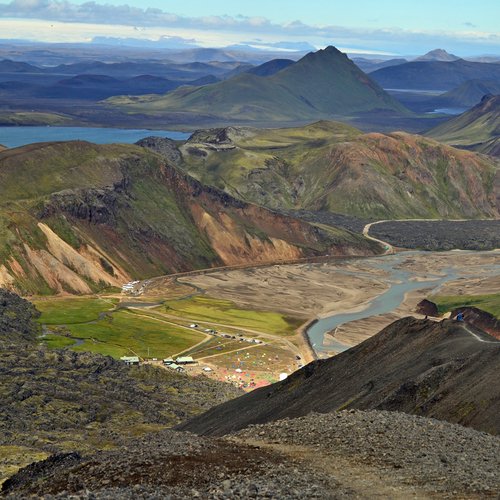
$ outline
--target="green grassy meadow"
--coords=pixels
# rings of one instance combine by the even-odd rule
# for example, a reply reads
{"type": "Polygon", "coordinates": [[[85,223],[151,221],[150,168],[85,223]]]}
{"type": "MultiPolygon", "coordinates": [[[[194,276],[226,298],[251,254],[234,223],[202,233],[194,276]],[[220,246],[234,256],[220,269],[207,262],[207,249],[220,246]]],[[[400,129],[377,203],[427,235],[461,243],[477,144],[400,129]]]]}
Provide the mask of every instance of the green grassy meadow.
{"type": "Polygon", "coordinates": [[[48,325],[75,324],[88,322],[97,320],[100,314],[113,309],[118,302],[118,299],[86,298],[80,298],[73,297],[61,299],[58,298],[32,301],[37,308],[42,314],[38,322],[48,325]]]}
{"type": "Polygon", "coordinates": [[[232,301],[204,296],[196,296],[192,298],[169,301],[166,302],[164,307],[165,312],[172,315],[188,318],[193,321],[211,323],[219,323],[236,327],[254,329],[258,331],[280,335],[293,335],[296,329],[303,321],[299,319],[285,316],[279,313],[267,311],[257,311],[238,308],[232,301]]]}
{"type": "Polygon", "coordinates": [[[204,339],[204,335],[196,331],[168,324],[164,320],[141,316],[125,309],[114,310],[114,304],[118,302],[97,298],[66,298],[35,301],[35,305],[42,313],[39,322],[53,332],[43,337],[43,341],[49,348],[68,348],[81,352],[88,351],[118,358],[127,355],[137,355],[141,357],[154,357],[161,358],[168,357],[191,347],[204,339]]]}
{"type": "Polygon", "coordinates": [[[470,306],[476,307],[487,312],[500,319],[500,293],[496,294],[468,296],[434,296],[431,300],[437,304],[439,312],[442,314],[459,307],[470,306]]]}

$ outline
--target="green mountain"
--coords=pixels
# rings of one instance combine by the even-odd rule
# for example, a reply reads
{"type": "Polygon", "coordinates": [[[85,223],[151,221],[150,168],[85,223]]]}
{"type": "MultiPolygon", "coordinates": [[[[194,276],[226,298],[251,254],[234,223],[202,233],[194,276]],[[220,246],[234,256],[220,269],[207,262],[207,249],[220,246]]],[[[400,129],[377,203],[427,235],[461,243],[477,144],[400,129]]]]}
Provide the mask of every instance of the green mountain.
{"type": "Polygon", "coordinates": [[[468,107],[478,104],[485,95],[491,94],[495,95],[500,93],[500,81],[491,81],[474,79],[461,84],[460,86],[445,93],[436,98],[436,104],[440,106],[461,106],[468,107]]]}
{"type": "Polygon", "coordinates": [[[214,185],[242,199],[275,209],[304,209],[378,218],[458,218],[497,217],[500,209],[495,196],[495,176],[500,181],[498,166],[493,160],[446,146],[424,137],[399,132],[386,135],[375,133],[363,134],[359,130],[339,123],[322,121],[304,127],[280,129],[225,128],[196,132],[181,148],[184,169],[204,183],[214,185]]]}
{"type": "Polygon", "coordinates": [[[379,246],[345,231],[324,229],[236,199],[212,187],[207,187],[171,165],[161,156],[144,148],[128,145],[96,145],[80,141],[55,143],[40,143],[0,152],[0,285],[19,291],[23,294],[65,292],[90,293],[100,286],[119,286],[133,277],[142,278],[174,272],[224,265],[290,260],[325,253],[340,254],[351,253],[370,254],[379,251],[379,246]]]}
{"type": "Polygon", "coordinates": [[[498,141],[500,134],[500,95],[488,95],[483,97],[480,103],[473,108],[462,114],[428,131],[426,135],[442,142],[472,149],[488,154],[496,151],[498,154],[498,141]]]}
{"type": "Polygon", "coordinates": [[[248,121],[303,121],[377,110],[387,110],[401,113],[407,111],[400,104],[386,93],[369,77],[342,53],[332,46],[308,55],[270,76],[258,76],[246,73],[216,84],[199,87],[184,87],[162,96],[153,95],[136,98],[125,96],[110,99],[106,102],[129,113],[139,113],[158,114],[169,112],[178,112],[212,116],[221,119],[243,122],[248,121]]]}

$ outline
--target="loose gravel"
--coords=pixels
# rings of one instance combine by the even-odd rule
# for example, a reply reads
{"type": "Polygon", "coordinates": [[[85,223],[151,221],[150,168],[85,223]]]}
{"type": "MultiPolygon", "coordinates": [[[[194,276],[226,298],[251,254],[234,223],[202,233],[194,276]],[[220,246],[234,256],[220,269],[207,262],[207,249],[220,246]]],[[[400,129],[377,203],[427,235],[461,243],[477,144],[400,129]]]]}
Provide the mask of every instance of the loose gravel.
{"type": "Polygon", "coordinates": [[[335,480],[309,464],[304,464],[299,460],[292,460],[281,454],[244,445],[236,445],[226,440],[199,437],[185,432],[165,431],[112,451],[97,453],[89,457],[81,457],[70,454],[28,466],[4,484],[3,494],[10,498],[25,498],[32,495],[46,498],[114,499],[121,498],[170,498],[174,499],[199,498],[219,499],[274,498],[302,499],[307,498],[344,498],[350,494],[349,489],[341,488],[335,480]]]}
{"type": "Polygon", "coordinates": [[[304,417],[282,420],[263,425],[251,426],[231,436],[241,441],[248,440],[313,448],[320,454],[328,456],[347,456],[354,462],[376,467],[393,481],[418,485],[429,493],[438,493],[451,496],[462,494],[498,495],[500,491],[500,438],[492,435],[446,422],[396,412],[351,410],[324,414],[314,413],[304,417]]]}
{"type": "Polygon", "coordinates": [[[292,499],[316,498],[327,499],[364,498],[473,498],[496,497],[500,491],[500,438],[451,423],[395,412],[350,410],[325,414],[314,413],[304,417],[251,426],[225,438],[206,438],[189,433],[168,430],[134,441],[112,451],[98,452],[86,457],[76,453],[56,456],[28,466],[3,485],[3,494],[8,498],[25,498],[31,496],[47,498],[102,499],[132,498],[137,499],[178,499],[193,498],[226,499],[267,498],[292,499]]]}

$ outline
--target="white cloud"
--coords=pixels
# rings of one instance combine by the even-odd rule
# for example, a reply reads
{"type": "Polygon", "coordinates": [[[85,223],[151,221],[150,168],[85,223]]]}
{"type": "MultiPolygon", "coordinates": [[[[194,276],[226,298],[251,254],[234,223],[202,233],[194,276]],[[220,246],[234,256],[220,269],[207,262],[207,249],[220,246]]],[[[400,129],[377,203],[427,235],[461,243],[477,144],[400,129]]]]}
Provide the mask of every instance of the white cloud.
{"type": "MultiPolygon", "coordinates": [[[[2,38],[10,37],[16,19],[26,23],[28,19],[54,22],[65,38],[70,37],[72,29],[77,37],[87,30],[87,38],[102,34],[106,29],[109,36],[130,36],[128,28],[141,30],[145,38],[155,39],[163,35],[196,38],[201,45],[223,46],[240,42],[251,37],[259,37],[266,43],[283,41],[294,42],[307,42],[316,46],[331,44],[347,46],[360,51],[379,50],[397,53],[409,53],[410,48],[425,51],[440,46],[451,49],[462,47],[466,50],[469,44],[491,52],[500,52],[500,35],[496,33],[485,33],[471,30],[472,26],[466,26],[464,31],[450,32],[409,31],[396,28],[376,29],[349,28],[329,25],[321,26],[308,25],[298,20],[285,24],[275,24],[264,17],[224,16],[184,17],[155,8],[137,8],[125,4],[121,5],[99,4],[93,0],[79,5],[66,0],[13,0],[9,3],[0,3],[0,30],[2,38]]],[[[47,32],[39,33],[35,31],[38,40],[42,36],[49,37],[47,32]]],[[[26,30],[22,29],[15,37],[21,38],[26,30]]]]}

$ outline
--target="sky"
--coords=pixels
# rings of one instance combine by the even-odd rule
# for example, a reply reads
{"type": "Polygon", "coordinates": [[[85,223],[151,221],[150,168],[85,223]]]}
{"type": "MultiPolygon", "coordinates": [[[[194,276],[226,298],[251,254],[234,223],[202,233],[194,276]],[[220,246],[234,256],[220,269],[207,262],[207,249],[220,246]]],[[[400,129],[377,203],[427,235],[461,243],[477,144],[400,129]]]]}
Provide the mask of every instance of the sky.
{"type": "Polygon", "coordinates": [[[202,0],[106,0],[13,0],[6,2],[0,1],[0,39],[24,39],[51,42],[88,42],[97,37],[130,38],[146,40],[159,40],[180,48],[184,46],[221,47],[240,44],[285,50],[295,47],[321,48],[331,44],[345,51],[391,55],[419,55],[435,48],[443,48],[460,56],[489,54],[500,55],[500,0],[353,0],[349,1],[327,0],[202,0]]]}

